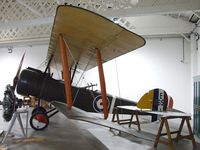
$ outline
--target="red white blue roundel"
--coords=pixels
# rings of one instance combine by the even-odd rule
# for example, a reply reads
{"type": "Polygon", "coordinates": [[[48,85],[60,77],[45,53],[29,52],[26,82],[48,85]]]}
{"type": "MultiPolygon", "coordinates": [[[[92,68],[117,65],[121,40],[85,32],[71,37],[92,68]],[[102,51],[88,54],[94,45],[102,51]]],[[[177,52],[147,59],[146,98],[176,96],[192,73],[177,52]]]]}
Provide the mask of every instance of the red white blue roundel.
{"type": "MultiPolygon", "coordinates": [[[[95,111],[96,112],[103,112],[103,108],[102,99],[101,95],[97,95],[99,96],[96,96],[93,102],[93,108],[95,111]]],[[[107,99],[108,109],[110,106],[110,102],[108,98],[107,99]]]]}

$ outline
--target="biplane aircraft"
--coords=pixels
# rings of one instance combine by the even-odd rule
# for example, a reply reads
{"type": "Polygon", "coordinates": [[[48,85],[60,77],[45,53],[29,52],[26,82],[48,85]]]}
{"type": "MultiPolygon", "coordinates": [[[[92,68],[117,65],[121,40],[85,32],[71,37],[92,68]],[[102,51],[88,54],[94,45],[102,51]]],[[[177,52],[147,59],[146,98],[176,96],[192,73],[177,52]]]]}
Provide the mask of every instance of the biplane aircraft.
{"type": "MultiPolygon", "coordinates": [[[[107,118],[109,113],[112,113],[114,107],[121,105],[136,105],[136,103],[132,101],[107,94],[102,64],[103,63],[122,55],[141,47],[146,44],[144,38],[126,29],[106,18],[100,15],[85,9],[73,6],[64,5],[57,7],[57,10],[51,34],[47,57],[49,60],[46,68],[44,72],[30,67],[21,71],[20,75],[17,74],[18,78],[16,83],[16,90],[18,94],[25,96],[31,96],[48,101],[56,107],[47,112],[43,107],[39,106],[33,110],[30,122],[31,126],[36,130],[43,130],[49,125],[49,118],[59,110],[64,113],[67,117],[104,125],[105,126],[110,126],[99,121],[82,115],[85,114],[81,110],[88,112],[103,112],[105,120],[107,118]],[[85,71],[98,66],[101,92],[92,90],[93,85],[89,85],[88,87],[78,87],[72,85],[73,79],[77,69],[85,71]],[[56,61],[59,69],[63,72],[64,81],[54,79],[49,69],[54,66],[52,59],[56,61]],[[53,114],[49,115],[48,114],[53,112],[53,114]]],[[[12,118],[12,110],[18,107],[11,106],[11,111],[7,111],[10,109],[4,109],[4,113],[5,119],[9,121],[12,118]]],[[[7,91],[15,89],[15,84],[14,87],[8,87],[7,91]]],[[[4,97],[4,102],[9,97],[9,93],[4,97]]],[[[12,94],[12,99],[16,100],[12,94]]],[[[15,105],[15,102],[11,104],[15,105]]]]}

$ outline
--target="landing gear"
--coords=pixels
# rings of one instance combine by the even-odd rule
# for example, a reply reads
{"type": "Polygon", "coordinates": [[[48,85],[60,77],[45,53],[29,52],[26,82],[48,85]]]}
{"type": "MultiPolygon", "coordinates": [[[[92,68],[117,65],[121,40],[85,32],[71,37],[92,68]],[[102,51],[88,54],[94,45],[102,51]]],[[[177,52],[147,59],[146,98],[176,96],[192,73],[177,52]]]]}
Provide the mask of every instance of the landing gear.
{"type": "Polygon", "coordinates": [[[31,118],[30,119],[30,124],[33,129],[37,131],[39,131],[43,130],[48,127],[49,123],[49,118],[53,116],[57,113],[60,112],[55,108],[53,108],[47,111],[46,110],[44,107],[38,106],[40,107],[38,107],[34,109],[33,109],[31,118]],[[50,113],[52,114],[49,114],[50,113]]]}
{"type": "Polygon", "coordinates": [[[30,124],[33,129],[38,131],[43,130],[48,127],[49,123],[49,119],[47,115],[45,115],[47,114],[41,111],[36,111],[38,112],[33,113],[30,119],[30,124]]]}

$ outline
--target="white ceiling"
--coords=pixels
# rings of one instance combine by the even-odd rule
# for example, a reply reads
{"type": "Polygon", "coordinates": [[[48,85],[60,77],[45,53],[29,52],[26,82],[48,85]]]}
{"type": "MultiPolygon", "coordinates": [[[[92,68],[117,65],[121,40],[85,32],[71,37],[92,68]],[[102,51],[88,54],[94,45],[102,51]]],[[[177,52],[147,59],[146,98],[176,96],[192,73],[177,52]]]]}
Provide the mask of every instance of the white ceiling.
{"type": "Polygon", "coordinates": [[[0,0],[0,46],[10,46],[14,44],[20,43],[48,43],[55,13],[57,5],[65,3],[85,8],[94,11],[111,19],[115,18],[115,21],[121,25],[141,35],[146,36],[177,36],[185,34],[191,33],[196,26],[197,25],[189,21],[190,17],[194,14],[199,17],[200,15],[200,0],[0,0]]]}

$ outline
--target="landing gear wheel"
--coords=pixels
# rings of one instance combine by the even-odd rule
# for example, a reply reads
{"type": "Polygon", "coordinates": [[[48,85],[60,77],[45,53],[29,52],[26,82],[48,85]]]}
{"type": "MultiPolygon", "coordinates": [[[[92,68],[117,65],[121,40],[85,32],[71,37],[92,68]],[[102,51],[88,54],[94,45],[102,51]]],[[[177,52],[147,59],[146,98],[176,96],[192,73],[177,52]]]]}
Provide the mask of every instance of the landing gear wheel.
{"type": "Polygon", "coordinates": [[[32,112],[32,115],[37,112],[41,112],[46,113],[46,109],[43,107],[39,106],[39,107],[34,108],[32,112]]]}
{"type": "Polygon", "coordinates": [[[33,129],[39,131],[43,130],[48,127],[49,123],[49,119],[47,115],[44,113],[40,111],[41,112],[36,112],[31,116],[30,120],[30,124],[33,129]]]}

